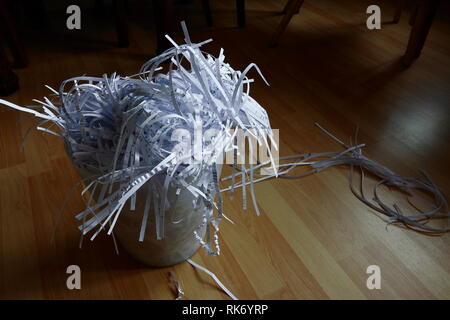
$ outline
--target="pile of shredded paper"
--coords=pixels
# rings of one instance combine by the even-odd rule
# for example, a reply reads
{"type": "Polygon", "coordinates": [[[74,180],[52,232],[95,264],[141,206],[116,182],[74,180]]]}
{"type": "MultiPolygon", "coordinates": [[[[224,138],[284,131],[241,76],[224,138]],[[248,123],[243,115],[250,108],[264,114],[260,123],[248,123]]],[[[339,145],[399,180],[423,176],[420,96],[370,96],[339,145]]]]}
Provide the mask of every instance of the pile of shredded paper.
{"type": "MultiPolygon", "coordinates": [[[[21,107],[0,99],[4,105],[35,115],[40,119],[37,129],[62,138],[68,154],[87,185],[82,194],[91,195],[85,210],[75,216],[82,222],[80,229],[83,235],[92,232],[91,241],[104,229],[111,233],[123,209],[128,204],[133,211],[136,206],[138,190],[151,180],[150,188],[141,201],[157,200],[156,205],[146,206],[142,221],[142,231],[144,231],[149,213],[155,215],[157,239],[162,239],[164,235],[164,215],[172,207],[166,196],[170,186],[188,189],[196,199],[191,205],[195,209],[202,201],[205,207],[202,221],[194,235],[210,255],[220,254],[218,243],[219,222],[222,218],[222,199],[219,187],[220,173],[217,164],[221,163],[226,152],[233,152],[237,157],[237,150],[233,143],[238,132],[250,135],[261,145],[275,144],[266,111],[248,95],[251,81],[245,74],[254,67],[259,71],[256,65],[249,65],[244,72],[235,71],[227,64],[222,50],[217,58],[200,51],[201,46],[211,40],[196,44],[191,42],[185,24],[182,23],[186,44],[178,45],[168,36],[174,47],[144,64],[137,75],[126,77],[115,75],[100,78],[84,76],[69,79],[63,82],[58,92],[51,88],[53,95],[43,101],[33,100],[40,104],[41,111],[36,111],[36,107],[21,107]],[[199,231],[206,227],[208,241],[204,241],[199,231]],[[157,72],[163,69],[161,65],[169,68],[168,73],[157,72]],[[212,227],[214,235],[209,237],[212,227]],[[262,129],[265,134],[259,134],[262,129]]],[[[248,173],[243,170],[240,175],[242,183],[250,182],[252,198],[256,208],[256,201],[253,189],[253,169],[248,179],[248,173]]],[[[143,241],[145,232],[141,232],[138,240],[143,241]]]]}
{"type": "MultiPolygon", "coordinates": [[[[38,102],[40,107],[21,107],[0,99],[2,104],[34,115],[39,118],[38,129],[62,138],[74,165],[89,176],[83,193],[96,194],[96,198],[87,200],[87,208],[75,217],[82,222],[80,229],[83,235],[92,232],[91,240],[103,229],[111,233],[124,207],[135,208],[138,190],[147,182],[154,179],[146,197],[159,200],[150,213],[147,206],[143,218],[143,229],[149,214],[154,214],[156,219],[156,234],[159,239],[164,238],[164,215],[171,205],[167,200],[169,185],[187,189],[194,195],[193,208],[203,201],[205,208],[201,228],[207,226],[208,239],[203,239],[196,231],[195,236],[210,255],[220,254],[217,234],[222,216],[222,192],[241,189],[244,208],[247,204],[246,190],[248,186],[255,211],[259,213],[253,187],[255,183],[275,177],[297,178],[335,166],[347,165],[350,169],[350,187],[356,197],[371,208],[387,216],[390,220],[424,232],[447,232],[449,228],[436,228],[426,223],[432,217],[449,217],[447,202],[441,192],[426,174],[421,178],[411,178],[399,176],[387,168],[365,157],[362,153],[363,144],[346,144],[319,126],[321,130],[339,143],[344,149],[340,152],[312,153],[278,158],[270,151],[278,148],[266,111],[249,95],[251,80],[246,75],[254,67],[262,77],[256,64],[251,64],[242,72],[234,70],[227,64],[222,49],[217,58],[200,50],[209,40],[193,44],[183,22],[185,44],[178,44],[168,37],[174,47],[144,64],[139,73],[133,76],[122,77],[115,74],[101,78],[83,76],[64,81],[58,92],[54,89],[51,97],[38,102]],[[232,152],[234,159],[246,156],[238,151],[235,141],[237,131],[253,137],[259,145],[267,146],[270,160],[246,166],[244,162],[232,164],[232,174],[221,179],[216,164],[221,162],[225,153],[232,152]],[[385,204],[376,191],[383,185],[398,187],[407,192],[417,189],[431,195],[430,210],[407,215],[399,206],[385,204]],[[366,171],[379,179],[370,201],[363,192],[364,175],[366,171]],[[306,174],[293,175],[293,169],[304,165],[310,169],[306,174]],[[359,187],[352,179],[355,168],[360,171],[359,187]],[[220,190],[219,181],[231,181],[230,185],[220,190]],[[257,174],[262,167],[271,168],[271,173],[257,174]],[[168,68],[166,73],[161,73],[162,67],[168,68]]],[[[255,151],[250,148],[250,160],[255,151]]],[[[143,241],[144,232],[138,238],[143,241]]]]}

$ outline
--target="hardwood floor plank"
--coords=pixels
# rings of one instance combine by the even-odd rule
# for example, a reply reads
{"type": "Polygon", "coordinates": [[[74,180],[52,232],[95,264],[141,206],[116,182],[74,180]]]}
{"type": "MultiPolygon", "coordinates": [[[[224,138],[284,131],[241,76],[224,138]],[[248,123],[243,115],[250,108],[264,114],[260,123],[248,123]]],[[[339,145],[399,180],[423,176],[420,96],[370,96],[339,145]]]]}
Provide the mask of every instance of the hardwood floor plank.
{"type": "Polygon", "coordinates": [[[337,264],[328,251],[311,232],[303,222],[297,215],[293,208],[285,204],[279,192],[269,184],[263,191],[260,191],[260,202],[265,208],[266,212],[271,212],[270,218],[272,222],[284,235],[286,239],[316,279],[327,295],[331,298],[347,299],[364,298],[363,294],[354,284],[349,277],[337,264]]]}
{"type": "Polygon", "coordinates": [[[40,258],[35,239],[38,231],[32,217],[30,194],[30,190],[27,186],[26,169],[25,165],[19,165],[0,170],[0,233],[1,239],[0,288],[0,299],[28,299],[43,298],[44,294],[43,290],[44,282],[40,268],[39,259],[40,258]]]}
{"type": "Polygon", "coordinates": [[[0,135],[0,169],[5,168],[12,167],[24,163],[25,161],[24,153],[20,148],[22,141],[19,134],[20,130],[20,125],[19,121],[20,119],[19,114],[13,111],[7,111],[0,112],[0,128],[3,128],[4,134],[0,135]]]}

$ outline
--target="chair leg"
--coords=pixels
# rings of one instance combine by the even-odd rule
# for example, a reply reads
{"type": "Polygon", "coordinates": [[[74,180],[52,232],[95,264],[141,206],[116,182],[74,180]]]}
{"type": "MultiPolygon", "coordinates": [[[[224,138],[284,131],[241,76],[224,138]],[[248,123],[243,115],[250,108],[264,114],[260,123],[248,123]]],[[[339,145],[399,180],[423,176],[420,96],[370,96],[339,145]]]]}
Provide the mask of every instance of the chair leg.
{"type": "MultiPolygon", "coordinates": [[[[297,0],[288,0],[288,1],[283,9],[281,13],[284,14],[286,14],[289,8],[292,4],[292,3],[296,1],[297,0]]],[[[299,10],[297,10],[296,14],[300,13],[299,12],[299,10]]]]}
{"type": "Polygon", "coordinates": [[[397,0],[396,5],[396,6],[393,18],[393,23],[398,23],[400,19],[402,11],[405,6],[406,2],[406,0],[397,0]]]}
{"type": "Polygon", "coordinates": [[[413,26],[417,15],[418,4],[416,3],[413,7],[411,13],[409,21],[410,26],[413,26]]]}
{"type": "Polygon", "coordinates": [[[407,48],[404,56],[402,60],[404,64],[408,66],[411,65],[413,61],[419,57],[422,49],[424,45],[428,34],[430,29],[439,4],[439,0],[420,0],[417,6],[417,14],[414,20],[407,48]]]}
{"type": "Polygon", "coordinates": [[[170,44],[165,37],[165,35],[171,33],[173,29],[173,24],[174,20],[173,13],[173,0],[153,0],[153,13],[155,22],[156,32],[156,39],[157,43],[156,48],[156,53],[159,54],[163,52],[170,47],[170,44]]]}
{"type": "Polygon", "coordinates": [[[272,47],[276,46],[278,43],[279,39],[285,30],[287,26],[292,18],[300,9],[304,1],[305,0],[295,0],[289,2],[290,5],[288,9],[287,7],[286,13],[283,17],[282,20],[278,26],[270,41],[269,42],[269,46],[272,47]]]}
{"type": "Polygon", "coordinates": [[[210,4],[209,0],[202,0],[202,5],[205,16],[206,22],[208,27],[211,27],[213,24],[212,15],[211,11],[210,4]]]}
{"type": "Polygon", "coordinates": [[[114,16],[118,41],[118,47],[128,47],[129,45],[128,24],[128,20],[124,0],[113,0],[114,10],[114,16]]]}
{"type": "Polygon", "coordinates": [[[238,27],[245,27],[246,20],[245,7],[245,0],[236,0],[237,16],[238,23],[238,27]]]}

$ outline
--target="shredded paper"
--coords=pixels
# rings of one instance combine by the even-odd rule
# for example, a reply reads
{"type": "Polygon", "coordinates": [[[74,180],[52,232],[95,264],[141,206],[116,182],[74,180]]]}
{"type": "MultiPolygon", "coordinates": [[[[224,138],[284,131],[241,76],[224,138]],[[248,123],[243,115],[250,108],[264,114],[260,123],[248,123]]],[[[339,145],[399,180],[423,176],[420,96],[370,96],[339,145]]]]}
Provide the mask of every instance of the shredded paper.
{"type": "MultiPolygon", "coordinates": [[[[348,165],[351,191],[366,205],[396,222],[423,232],[448,232],[448,228],[439,228],[428,225],[430,218],[449,217],[446,198],[425,172],[421,178],[402,177],[380,164],[365,157],[362,152],[363,144],[342,141],[318,125],[319,129],[342,146],[344,150],[336,152],[312,153],[278,157],[277,133],[271,128],[267,112],[250,95],[250,84],[254,81],[246,76],[253,68],[264,78],[256,65],[251,63],[243,72],[234,70],[225,60],[223,48],[217,57],[202,51],[202,46],[212,40],[196,43],[191,42],[186,26],[182,22],[185,44],[178,44],[166,35],[173,47],[145,63],[138,74],[126,77],[116,75],[97,77],[82,76],[65,80],[58,91],[52,89],[50,97],[38,102],[39,107],[21,107],[2,99],[0,103],[18,110],[32,114],[39,118],[37,129],[62,138],[67,152],[76,168],[81,172],[86,186],[82,194],[90,195],[84,210],[76,215],[81,232],[93,239],[104,229],[110,235],[125,206],[135,209],[137,200],[146,202],[139,237],[140,242],[145,238],[147,219],[150,214],[155,215],[157,239],[163,239],[165,214],[173,205],[168,199],[167,194],[170,186],[187,189],[195,198],[191,205],[193,209],[203,204],[204,209],[202,222],[193,235],[211,256],[220,254],[218,236],[220,220],[224,217],[222,210],[222,193],[229,192],[232,199],[239,189],[246,209],[248,190],[255,212],[259,214],[254,188],[255,183],[276,177],[283,178],[298,178],[336,166],[348,165]],[[430,194],[432,201],[423,199],[431,208],[425,212],[415,207],[416,214],[408,214],[397,205],[390,206],[381,199],[377,191],[383,185],[399,188],[412,195],[419,196],[414,189],[430,194]],[[238,134],[255,139],[257,146],[266,146],[267,160],[245,165],[245,154],[239,150],[237,139],[238,134]],[[370,174],[379,180],[369,198],[363,187],[365,174],[370,174]],[[221,167],[226,154],[232,161],[232,174],[221,178],[221,167]],[[137,199],[138,192],[145,184],[145,199],[137,199]],[[308,167],[307,173],[294,174],[295,168],[308,167]],[[359,183],[353,181],[354,171],[359,170],[359,183]],[[199,232],[206,227],[206,236],[199,232]]],[[[256,151],[250,143],[250,159],[255,158],[256,151]]],[[[180,297],[184,292],[176,285],[180,297]]]]}

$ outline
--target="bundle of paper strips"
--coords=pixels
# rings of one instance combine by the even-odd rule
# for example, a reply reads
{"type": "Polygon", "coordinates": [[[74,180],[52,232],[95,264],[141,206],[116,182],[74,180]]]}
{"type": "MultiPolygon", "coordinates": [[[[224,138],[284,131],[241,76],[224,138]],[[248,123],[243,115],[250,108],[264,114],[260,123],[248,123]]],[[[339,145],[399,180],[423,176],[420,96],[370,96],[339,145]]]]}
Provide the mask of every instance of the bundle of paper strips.
{"type": "MultiPolygon", "coordinates": [[[[86,184],[83,194],[90,194],[85,210],[75,216],[82,221],[80,228],[83,235],[92,232],[91,240],[104,228],[111,234],[125,205],[134,211],[138,202],[145,203],[140,231],[136,238],[143,242],[150,210],[154,216],[157,239],[164,239],[165,213],[172,208],[181,188],[191,194],[193,200],[188,204],[194,209],[202,208],[202,220],[191,235],[212,255],[220,254],[218,239],[219,223],[223,217],[221,193],[241,189],[243,202],[246,208],[248,185],[255,212],[259,214],[254,188],[255,183],[275,177],[297,178],[335,166],[347,165],[350,169],[350,187],[355,196],[369,207],[385,215],[392,221],[400,222],[412,228],[426,232],[445,232],[450,229],[431,226],[427,222],[432,217],[449,217],[447,202],[441,192],[426,174],[421,178],[402,177],[383,166],[365,157],[362,153],[363,144],[344,143],[320,126],[321,130],[339,143],[345,149],[340,152],[310,153],[278,158],[278,143],[266,112],[249,94],[251,80],[246,75],[254,67],[262,77],[257,65],[251,64],[242,72],[234,70],[226,62],[222,48],[217,59],[199,48],[212,40],[192,44],[184,22],[182,25],[186,44],[178,44],[167,36],[174,47],[144,64],[138,74],[124,78],[115,74],[101,78],[82,76],[64,81],[58,91],[52,89],[52,96],[39,103],[40,112],[34,107],[21,107],[2,99],[0,103],[18,110],[32,114],[39,118],[38,129],[62,138],[72,162],[81,173],[86,184]],[[431,209],[407,216],[398,205],[386,205],[376,191],[383,185],[401,188],[408,192],[415,188],[432,196],[431,209]],[[267,150],[267,161],[245,164],[245,155],[236,143],[238,133],[253,139],[267,150]],[[365,171],[380,179],[373,191],[373,199],[367,199],[363,191],[365,171]],[[232,154],[232,174],[220,180],[220,167],[226,154],[232,154]],[[356,168],[361,172],[360,186],[355,186],[352,178],[356,168]],[[305,166],[311,170],[301,174],[293,174],[294,169],[305,166]],[[220,189],[220,181],[232,181],[229,185],[220,189]],[[138,190],[146,188],[142,199],[138,199],[138,190]],[[169,197],[170,190],[175,190],[175,197],[169,197]],[[259,173],[261,168],[269,169],[263,174],[259,173]]],[[[254,158],[256,151],[250,147],[250,159],[254,158]]]]}

